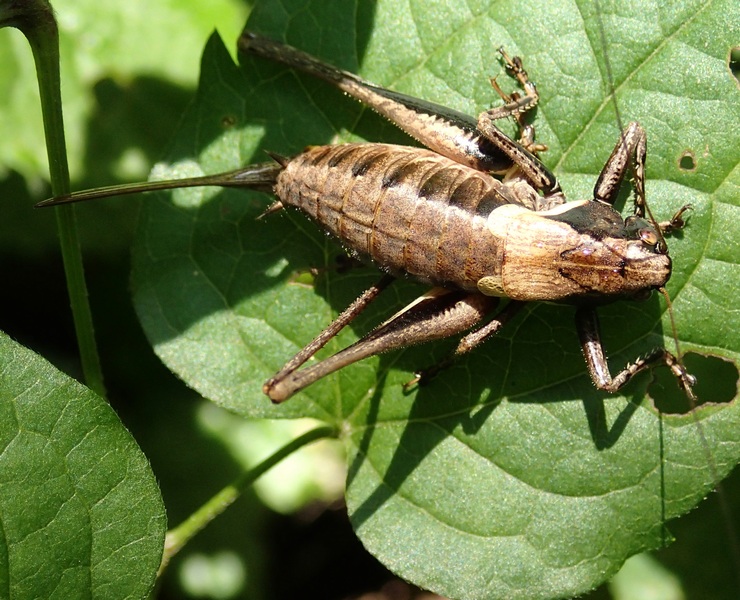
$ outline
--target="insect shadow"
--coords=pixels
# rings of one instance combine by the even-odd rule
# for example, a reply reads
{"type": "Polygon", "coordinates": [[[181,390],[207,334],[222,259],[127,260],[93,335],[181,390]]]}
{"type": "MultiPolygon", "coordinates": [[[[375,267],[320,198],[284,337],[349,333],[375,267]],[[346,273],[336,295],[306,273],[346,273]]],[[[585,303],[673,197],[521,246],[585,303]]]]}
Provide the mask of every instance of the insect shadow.
{"type": "MultiPolygon", "coordinates": [[[[653,376],[649,373],[640,374],[625,392],[628,402],[618,401],[621,408],[615,409],[615,399],[604,395],[593,387],[584,369],[577,336],[572,329],[572,308],[541,305],[525,309],[496,337],[457,363],[441,376],[418,388],[387,467],[381,473],[382,482],[351,515],[354,526],[359,527],[398,492],[413,473],[436,448],[451,437],[466,439],[480,433],[499,409],[504,399],[513,405],[533,404],[559,411],[559,405],[573,422],[587,428],[592,450],[598,453],[613,448],[621,439],[645,399],[645,387],[653,376]],[[556,378],[551,384],[533,382],[532,370],[551,369],[556,378]],[[542,327],[543,323],[549,324],[549,337],[542,327]]],[[[369,453],[377,427],[382,426],[381,407],[389,385],[389,373],[395,368],[411,373],[417,368],[444,357],[455,345],[445,342],[407,349],[400,353],[380,355],[377,387],[368,399],[367,424],[357,444],[357,452],[349,467],[347,483],[349,488],[369,453]]],[[[641,302],[637,327],[644,332],[650,332],[660,313],[659,300],[655,298],[641,302]]],[[[662,431],[657,421],[652,445],[658,452],[662,445],[662,431]]],[[[625,335],[626,347],[619,355],[632,356],[635,348],[629,348],[630,337],[625,335]]],[[[612,327],[619,330],[619,314],[612,327]]],[[[643,350],[651,348],[647,341],[643,350]]]]}

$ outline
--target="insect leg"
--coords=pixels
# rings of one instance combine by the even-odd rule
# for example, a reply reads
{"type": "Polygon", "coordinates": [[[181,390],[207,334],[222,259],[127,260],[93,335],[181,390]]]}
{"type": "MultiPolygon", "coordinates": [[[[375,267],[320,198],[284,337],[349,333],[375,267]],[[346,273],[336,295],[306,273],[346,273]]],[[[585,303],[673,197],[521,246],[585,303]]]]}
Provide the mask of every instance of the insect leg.
{"type": "Polygon", "coordinates": [[[493,124],[485,112],[479,116],[478,130],[492,143],[508,156],[534,188],[544,192],[546,196],[562,195],[561,188],[555,177],[536,156],[516,141],[510,138],[493,124]]]}
{"type": "Polygon", "coordinates": [[[510,96],[504,93],[497,83],[496,78],[491,78],[491,84],[494,89],[506,103],[502,106],[493,108],[483,113],[491,120],[495,120],[511,116],[516,116],[533,108],[539,100],[539,96],[534,83],[529,80],[528,75],[524,69],[520,56],[510,57],[502,46],[498,51],[502,55],[506,67],[510,72],[519,82],[524,92],[523,96],[517,93],[515,93],[510,96]]]}
{"type": "MultiPolygon", "coordinates": [[[[522,113],[535,105],[533,104],[518,111],[513,111],[513,115],[517,121],[520,133],[518,143],[532,153],[536,155],[537,153],[547,151],[548,147],[543,144],[535,143],[535,130],[534,125],[526,122],[522,113]]],[[[486,112],[490,113],[510,105],[517,106],[523,101],[528,99],[527,95],[523,97],[515,92],[510,95],[506,94],[497,83],[496,77],[492,77],[490,81],[493,88],[497,92],[504,102],[505,106],[486,112]]],[[[500,117],[491,117],[495,119],[500,117]]]]}
{"type": "MultiPolygon", "coordinates": [[[[600,174],[594,188],[594,200],[599,201],[613,205],[617,198],[620,187],[631,162],[634,168],[635,206],[635,216],[645,218],[647,212],[651,220],[660,232],[661,236],[681,228],[685,223],[682,215],[685,211],[690,209],[691,205],[686,205],[679,209],[670,220],[658,223],[653,218],[645,201],[645,186],[646,134],[643,128],[636,122],[632,122],[625,129],[600,174]]],[[[660,243],[665,249],[665,243],[661,239],[660,243]]]]}
{"type": "Polygon", "coordinates": [[[371,108],[427,147],[460,163],[482,171],[504,174],[512,167],[510,157],[476,130],[476,119],[450,108],[378,86],[355,75],[337,68],[286,44],[274,41],[259,34],[245,30],[240,37],[238,44],[240,51],[280,63],[324,80],[371,108]]]}
{"type": "Polygon", "coordinates": [[[676,378],[681,388],[690,392],[695,382],[695,378],[686,371],[680,362],[674,355],[664,348],[656,348],[645,356],[639,358],[612,377],[609,368],[600,337],[598,316],[595,309],[590,307],[579,308],[576,314],[576,325],[588,370],[594,385],[599,389],[612,393],[616,392],[629,382],[633,376],[642,371],[653,366],[662,364],[668,367],[676,378]]]}
{"type": "Polygon", "coordinates": [[[631,122],[622,134],[598,178],[594,188],[594,199],[611,205],[615,203],[620,187],[631,161],[633,161],[634,167],[635,204],[635,214],[641,217],[645,217],[645,196],[644,189],[646,149],[646,135],[644,129],[636,122],[631,122]]]}
{"type": "Polygon", "coordinates": [[[464,336],[460,341],[455,351],[445,359],[433,366],[416,372],[415,377],[404,385],[405,390],[416,384],[423,385],[440,372],[449,367],[462,355],[471,351],[479,345],[498,333],[504,325],[510,321],[523,307],[526,303],[517,301],[510,301],[503,310],[496,315],[492,320],[482,327],[464,336]]]}
{"type": "MultiPolygon", "coordinates": [[[[435,288],[409,305],[358,341],[334,355],[310,367],[300,370],[295,366],[291,369],[284,369],[265,383],[263,390],[275,403],[281,402],[323,377],[359,360],[387,351],[455,335],[475,325],[499,302],[497,298],[451,291],[435,288]]],[[[293,366],[295,358],[288,365],[293,366]]]]}
{"type": "Polygon", "coordinates": [[[693,209],[693,205],[687,204],[682,207],[672,216],[670,220],[659,222],[658,226],[663,234],[669,234],[675,231],[683,228],[686,224],[683,214],[687,211],[693,209]]]}
{"type": "Polygon", "coordinates": [[[507,68],[518,80],[524,91],[524,95],[516,94],[509,96],[502,91],[495,79],[491,79],[491,84],[504,101],[504,105],[481,113],[478,118],[477,127],[481,134],[511,159],[513,164],[536,189],[544,192],[546,196],[561,196],[562,192],[555,177],[533,153],[547,148],[534,143],[534,127],[523,122],[522,113],[533,108],[537,104],[539,96],[534,83],[530,81],[519,57],[510,57],[501,47],[499,51],[502,55],[507,68]],[[494,121],[514,115],[520,127],[520,142],[514,141],[494,125],[494,121]]]}
{"type": "Polygon", "coordinates": [[[364,292],[351,304],[328,326],[314,339],[285,364],[280,370],[263,385],[263,392],[275,401],[272,394],[274,389],[313,356],[354,319],[395,279],[389,275],[384,275],[379,281],[364,292]]]}

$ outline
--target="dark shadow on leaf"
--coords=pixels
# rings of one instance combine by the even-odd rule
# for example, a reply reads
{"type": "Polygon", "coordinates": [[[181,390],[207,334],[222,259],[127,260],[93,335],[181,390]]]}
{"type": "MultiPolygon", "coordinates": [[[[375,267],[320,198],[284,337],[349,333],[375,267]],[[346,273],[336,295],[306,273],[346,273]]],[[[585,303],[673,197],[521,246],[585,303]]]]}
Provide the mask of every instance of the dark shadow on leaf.
{"type": "Polygon", "coordinates": [[[139,76],[123,85],[112,78],[104,78],[96,83],[94,90],[96,104],[87,125],[87,147],[84,162],[84,171],[89,177],[80,184],[86,187],[121,183],[118,164],[132,150],[139,155],[135,159],[145,165],[151,165],[162,156],[183,112],[192,98],[193,91],[153,77],[139,76]]]}
{"type": "MultiPolygon", "coordinates": [[[[358,450],[351,464],[348,465],[347,482],[347,486],[351,485],[362,463],[366,458],[374,430],[374,426],[369,426],[364,430],[358,446],[358,450]]],[[[376,423],[378,418],[379,408],[382,398],[382,393],[384,386],[385,375],[380,375],[378,379],[378,386],[368,402],[369,408],[367,415],[367,423],[376,423]]]]}
{"type": "Polygon", "coordinates": [[[588,423],[589,429],[595,445],[596,449],[604,449],[612,447],[617,441],[628,424],[631,417],[638,408],[639,405],[633,401],[627,404],[616,420],[610,428],[607,424],[607,419],[603,398],[589,398],[583,402],[584,410],[588,423]]]}
{"type": "MultiPolygon", "coordinates": [[[[382,485],[378,486],[361,505],[350,514],[353,527],[357,530],[386,502],[394,495],[423,460],[458,427],[462,427],[468,432],[475,432],[495,408],[494,402],[477,408],[468,405],[470,396],[460,395],[446,400],[443,407],[433,391],[423,386],[416,395],[399,441],[393,452],[393,456],[388,467],[382,475],[382,485]],[[430,416],[443,410],[447,415],[443,418],[430,416]]],[[[355,460],[350,468],[348,479],[348,488],[351,484],[362,462],[368,459],[367,455],[374,426],[370,425],[364,432],[355,460]]],[[[369,414],[377,416],[377,409],[381,398],[376,394],[373,398],[374,409],[369,414]]]]}
{"type": "MultiPolygon", "coordinates": [[[[572,310],[566,307],[537,306],[527,311],[522,319],[515,319],[500,335],[461,359],[451,369],[442,372],[429,384],[418,389],[398,444],[385,471],[378,475],[383,481],[350,515],[356,529],[397,492],[420,464],[444,440],[460,431],[466,436],[474,436],[485,426],[504,398],[513,404],[535,404],[555,407],[578,399],[583,409],[569,412],[590,432],[591,447],[597,454],[615,447],[625,433],[639,408],[649,374],[639,375],[626,391],[633,396],[615,416],[613,406],[608,417],[605,405],[610,402],[609,396],[595,389],[588,378],[575,333],[572,310]],[[536,363],[562,371],[562,377],[547,384],[549,375],[537,372],[536,363]],[[541,319],[553,325],[550,333],[534,326],[523,331],[522,321],[541,319]],[[571,333],[567,336],[552,334],[561,328],[571,333]]],[[[407,350],[396,356],[382,356],[379,372],[384,373],[391,367],[411,373],[421,366],[428,366],[430,348],[436,359],[441,359],[455,344],[451,342],[440,342],[407,350]]],[[[378,419],[379,401],[376,392],[356,458],[350,470],[349,487],[363,460],[368,460],[369,441],[376,426],[383,425],[378,419]]],[[[643,319],[635,319],[637,327],[650,328],[658,318],[659,304],[656,299],[639,305],[646,310],[643,319]]],[[[612,366],[613,372],[623,367],[621,359],[614,359],[612,366]]],[[[656,429],[655,448],[662,447],[661,435],[656,429]]],[[[543,424],[543,435],[551,435],[547,424],[543,424]]],[[[586,475],[590,468],[585,463],[580,469],[586,475]]],[[[537,438],[536,430],[527,434],[537,438]]],[[[589,452],[587,444],[579,450],[589,452]]],[[[608,335],[604,341],[610,347],[608,335]]],[[[645,350],[634,350],[636,355],[645,350]]]]}

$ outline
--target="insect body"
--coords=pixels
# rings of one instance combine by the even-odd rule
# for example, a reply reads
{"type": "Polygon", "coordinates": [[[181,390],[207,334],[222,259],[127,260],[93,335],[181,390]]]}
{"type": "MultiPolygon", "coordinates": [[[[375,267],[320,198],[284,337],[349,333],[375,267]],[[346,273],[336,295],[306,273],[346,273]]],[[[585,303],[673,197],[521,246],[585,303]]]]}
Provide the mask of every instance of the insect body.
{"type": "Polygon", "coordinates": [[[592,201],[559,205],[550,211],[535,212],[523,207],[499,180],[431,152],[409,147],[374,144],[350,144],[313,148],[293,159],[278,177],[275,191],[282,203],[298,207],[360,255],[368,257],[393,274],[406,274],[426,283],[519,300],[558,300],[632,294],[643,289],[662,286],[670,276],[670,259],[653,245],[631,237],[621,217],[608,205],[592,201]]]}
{"type": "MultiPolygon", "coordinates": [[[[354,144],[312,147],[292,158],[275,157],[276,163],[255,165],[228,174],[114,189],[118,193],[197,185],[241,186],[272,190],[278,200],[267,212],[287,206],[297,207],[339,239],[354,254],[371,260],[387,273],[263,386],[264,392],[275,402],[282,401],[324,376],[358,360],[388,350],[463,333],[481,323],[507,297],[510,302],[487,323],[462,338],[454,355],[464,354],[495,333],[528,301],[553,301],[577,304],[576,322],[591,379],[601,390],[617,391],[638,372],[655,363],[668,364],[684,389],[694,382],[674,356],[661,347],[611,377],[600,341],[595,306],[621,298],[639,297],[666,284],[672,265],[660,230],[680,226],[682,208],[668,224],[650,224],[645,218],[644,187],[645,133],[636,122],[627,127],[598,179],[592,200],[566,203],[556,179],[536,157],[533,129],[522,122],[521,113],[536,104],[538,96],[519,59],[501,51],[505,63],[523,87],[525,94],[502,95],[506,105],[481,114],[477,121],[449,109],[380,88],[285,45],[245,31],[240,40],[240,49],[317,75],[374,108],[425,145],[428,149],[382,144],[354,144]],[[405,274],[435,287],[357,342],[333,356],[306,368],[299,368],[366,307],[391,280],[405,274]],[[636,186],[635,215],[624,220],[612,207],[625,174],[634,161],[636,186]],[[515,116],[523,128],[519,142],[507,137],[494,124],[496,118],[515,116]]],[[[96,190],[55,199],[51,203],[75,201],[112,194],[109,190],[96,190]]],[[[415,381],[424,381],[446,363],[419,373],[415,381]]]]}

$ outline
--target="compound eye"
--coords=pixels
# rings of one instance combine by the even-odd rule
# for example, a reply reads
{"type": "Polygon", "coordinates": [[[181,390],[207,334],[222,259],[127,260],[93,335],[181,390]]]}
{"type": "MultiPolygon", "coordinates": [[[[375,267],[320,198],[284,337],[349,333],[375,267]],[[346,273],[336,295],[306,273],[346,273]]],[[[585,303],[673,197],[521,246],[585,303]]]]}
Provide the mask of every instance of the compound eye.
{"type": "Polygon", "coordinates": [[[655,230],[651,228],[640,228],[638,232],[639,237],[642,242],[650,246],[656,246],[659,240],[659,236],[655,230]]]}

